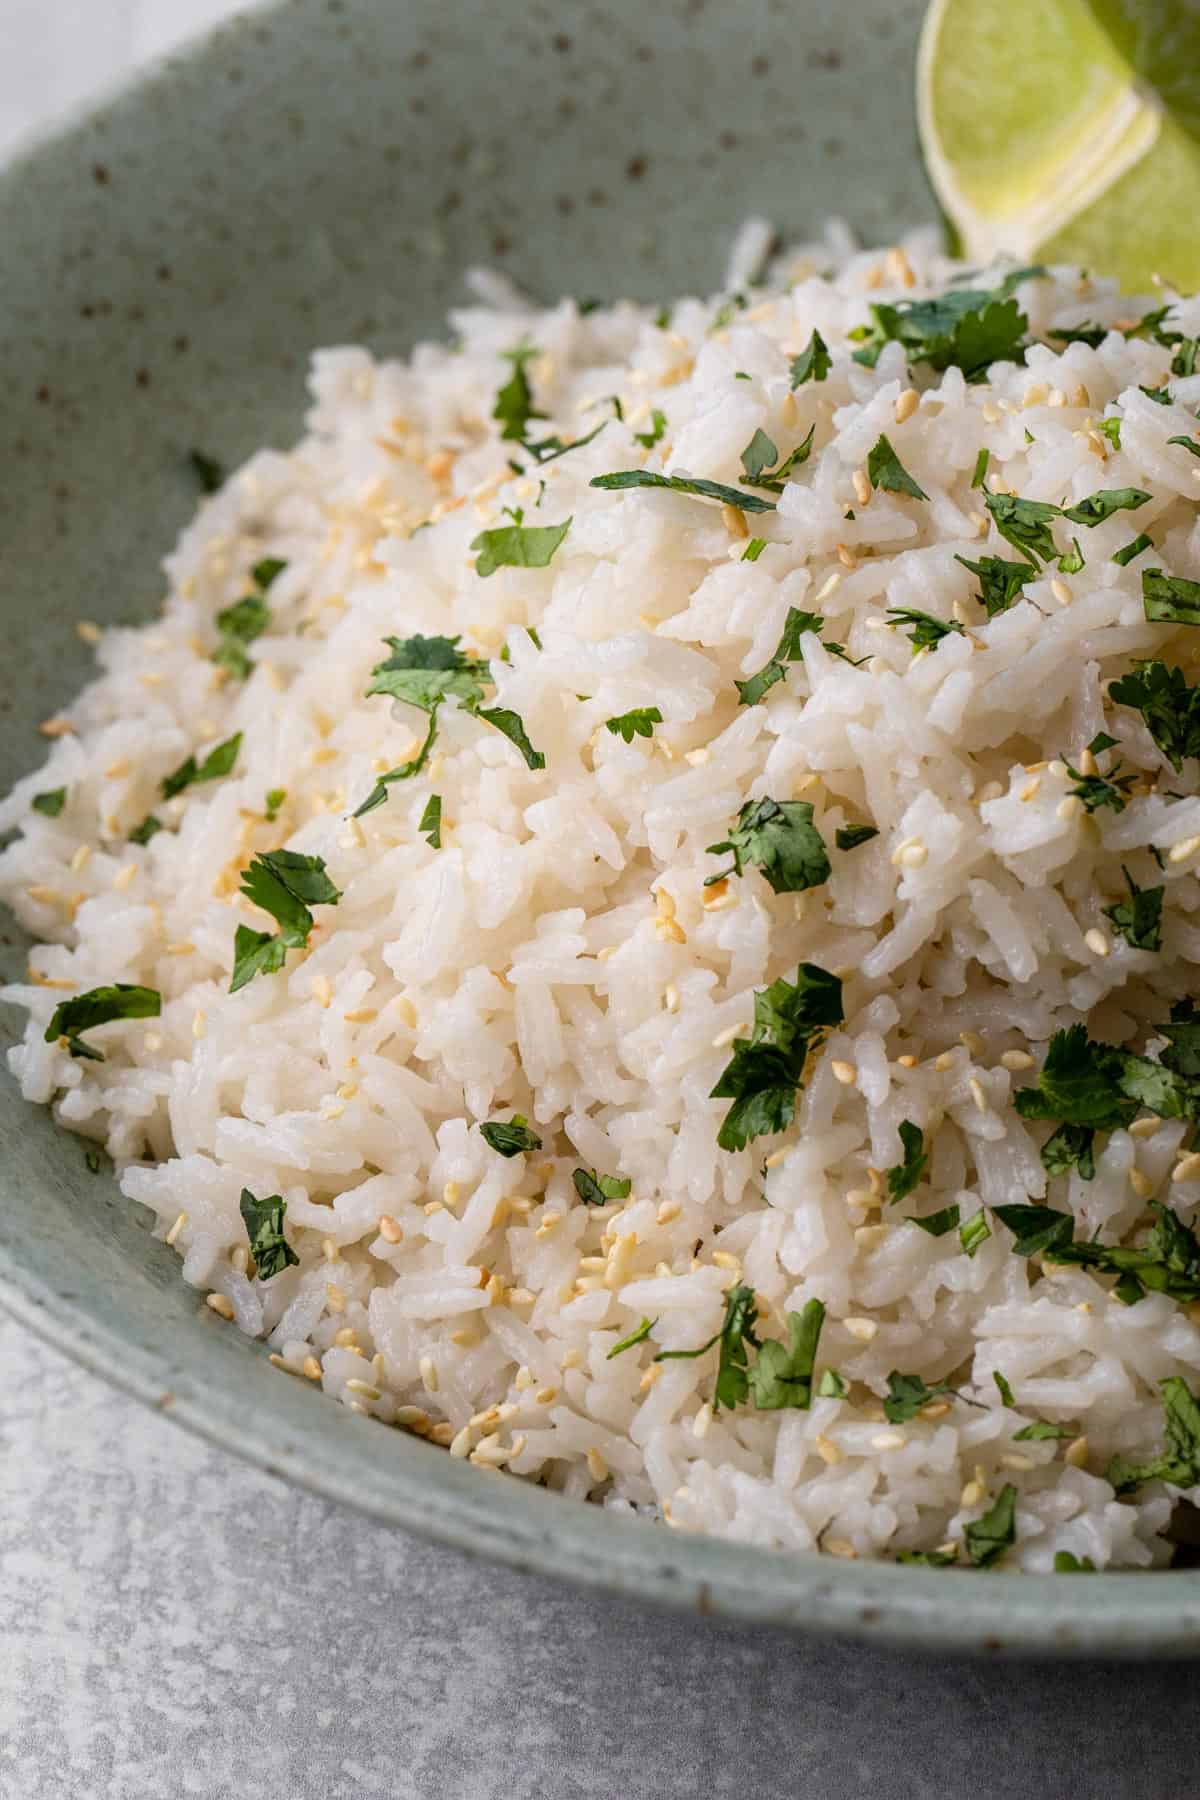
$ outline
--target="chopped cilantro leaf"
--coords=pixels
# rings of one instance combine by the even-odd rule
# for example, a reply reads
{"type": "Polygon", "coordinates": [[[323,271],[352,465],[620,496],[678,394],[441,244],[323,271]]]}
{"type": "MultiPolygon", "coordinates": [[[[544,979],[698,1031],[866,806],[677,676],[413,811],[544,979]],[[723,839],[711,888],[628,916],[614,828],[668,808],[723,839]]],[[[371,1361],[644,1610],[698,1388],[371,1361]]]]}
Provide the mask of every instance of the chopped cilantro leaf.
{"type": "Polygon", "coordinates": [[[978,452],[970,485],[973,490],[984,486],[990,458],[990,450],[986,447],[982,447],[978,452]]]}
{"type": "Polygon", "coordinates": [[[241,893],[272,916],[280,928],[275,936],[239,925],[235,934],[234,963],[229,992],[236,992],[258,974],[274,973],[283,967],[288,949],[305,947],[315,921],[309,907],[318,904],[336,904],[342,896],[328,876],[323,858],[281,849],[256,856],[241,877],[241,893]]]}
{"type": "Polygon", "coordinates": [[[360,817],[386,802],[389,785],[395,782],[412,778],[425,766],[437,736],[437,709],[436,704],[431,708],[431,717],[426,736],[415,758],[382,774],[366,800],[357,808],[353,816],[360,817]]]}
{"type": "Polygon", "coordinates": [[[609,732],[620,737],[628,744],[632,743],[635,735],[648,739],[652,737],[655,724],[662,723],[662,715],[657,707],[634,708],[623,714],[607,719],[604,724],[609,732]]]}
{"type": "Polygon", "coordinates": [[[823,382],[828,376],[832,363],[828,349],[820,333],[814,329],[805,350],[792,359],[790,366],[790,380],[793,391],[810,381],[823,382]]]}
{"type": "Polygon", "coordinates": [[[927,363],[938,372],[953,366],[961,368],[969,381],[983,381],[991,364],[1002,359],[1023,363],[1028,321],[1011,294],[1020,281],[1040,271],[1022,269],[1009,274],[994,290],[952,289],[930,299],[871,305],[872,323],[851,334],[859,337],[864,346],[854,353],[854,360],[874,368],[885,342],[900,341],[910,363],[927,363]]]}
{"type": "Polygon", "coordinates": [[[775,511],[775,503],[732,487],[706,480],[663,475],[644,470],[627,470],[593,478],[589,486],[609,491],[617,491],[636,488],[657,488],[714,500],[751,512],[775,511]]]}
{"type": "Polygon", "coordinates": [[[1015,1408],[1015,1400],[1012,1388],[1007,1379],[999,1370],[993,1370],[993,1380],[999,1392],[1002,1403],[1006,1408],[1015,1408]]]}
{"type": "Polygon", "coordinates": [[[1144,385],[1140,385],[1140,391],[1149,399],[1160,405],[1168,406],[1172,404],[1172,398],[1167,387],[1152,388],[1144,385]]]}
{"type": "Polygon", "coordinates": [[[610,1360],[647,1339],[657,1320],[643,1317],[638,1326],[630,1333],[619,1341],[607,1352],[606,1360],[610,1360]]]}
{"type": "Polygon", "coordinates": [[[1123,422],[1121,416],[1110,416],[1096,422],[1096,430],[1107,439],[1114,449],[1121,449],[1121,430],[1123,422]]]}
{"type": "Polygon", "coordinates": [[[285,1238],[283,1228],[287,1202],[278,1194],[258,1200],[249,1189],[242,1188],[239,1207],[246,1229],[258,1279],[265,1281],[273,1278],[290,1266],[298,1266],[300,1260],[285,1238]]]}
{"type": "Polygon", "coordinates": [[[239,732],[214,748],[199,765],[193,755],[160,782],[163,798],[171,798],[190,786],[220,778],[229,774],[235,764],[243,735],[239,732]]]}
{"type": "Polygon", "coordinates": [[[189,463],[204,495],[212,495],[219,491],[225,481],[225,471],[220,462],[198,449],[191,449],[188,454],[189,463]]]}
{"type": "Polygon", "coordinates": [[[287,566],[287,561],[278,558],[268,557],[260,560],[253,565],[251,572],[252,579],[261,592],[266,592],[287,566]]]}
{"type": "Polygon", "coordinates": [[[1120,1455],[1112,1459],[1106,1471],[1106,1477],[1118,1494],[1129,1492],[1149,1480],[1163,1480],[1179,1487],[1190,1487],[1200,1480],[1200,1405],[1180,1377],[1169,1377],[1159,1384],[1163,1404],[1166,1447],[1162,1455],[1142,1464],[1137,1464],[1120,1455]]]}
{"type": "Polygon", "coordinates": [[[1024,499],[1008,494],[991,493],[985,489],[983,493],[984,504],[998,531],[1028,561],[1037,569],[1040,562],[1052,560],[1059,554],[1049,526],[1051,520],[1061,515],[1061,509],[1052,504],[1024,499]]]}
{"type": "Polygon", "coordinates": [[[1186,449],[1195,457],[1200,458],[1200,441],[1188,436],[1177,435],[1168,438],[1168,444],[1178,445],[1186,449]]]}
{"type": "Polygon", "coordinates": [[[1142,533],[1133,539],[1121,549],[1114,553],[1111,560],[1121,566],[1126,566],[1145,550],[1153,548],[1153,541],[1148,534],[1142,533]]]}
{"type": "Polygon", "coordinates": [[[538,353],[534,346],[523,345],[503,354],[512,366],[512,373],[509,379],[497,392],[492,418],[503,425],[501,440],[525,443],[529,421],[546,416],[534,409],[532,393],[527,374],[527,365],[538,353]]]}
{"type": "Polygon", "coordinates": [[[1077,538],[1072,538],[1072,547],[1070,551],[1062,553],[1058,558],[1057,565],[1059,572],[1068,574],[1080,572],[1086,565],[1082,552],[1077,538]]]}
{"type": "Polygon", "coordinates": [[[129,841],[140,846],[146,845],[160,831],[164,829],[161,821],[154,814],[148,814],[129,834],[129,841]]]}
{"type": "Polygon", "coordinates": [[[1051,328],[1047,334],[1049,338],[1063,344],[1082,343],[1096,349],[1104,340],[1111,328],[1086,322],[1076,326],[1064,328],[1051,328]]]}
{"type": "Polygon", "coordinates": [[[881,434],[868,454],[867,469],[869,479],[873,486],[884,490],[907,495],[919,500],[928,500],[929,496],[919,485],[903,466],[886,435],[881,434]]]}
{"type": "Polygon", "coordinates": [[[274,822],[287,798],[287,790],[282,788],[274,788],[267,791],[265,798],[265,817],[268,822],[274,822]]]}
{"type": "Polygon", "coordinates": [[[648,450],[655,447],[661,440],[665,434],[667,427],[666,415],[658,408],[652,410],[651,419],[651,429],[643,433],[634,433],[634,440],[648,450]]]}
{"type": "Polygon", "coordinates": [[[565,441],[557,435],[552,435],[538,442],[526,441],[523,446],[539,466],[556,459],[574,450],[585,446],[593,441],[611,420],[605,418],[591,431],[583,436],[565,441]]]}
{"type": "Polygon", "coordinates": [[[824,1303],[814,1298],[806,1302],[802,1312],[788,1311],[787,1316],[789,1339],[787,1346],[774,1339],[761,1342],[756,1360],[749,1373],[749,1389],[756,1408],[763,1410],[790,1408],[806,1410],[811,1406],[815,1358],[825,1315],[824,1303]]]}
{"type": "Polygon", "coordinates": [[[1126,868],[1122,868],[1130,891],[1129,899],[1102,909],[1120,936],[1134,949],[1156,952],[1161,949],[1161,920],[1165,888],[1161,886],[1147,889],[1140,889],[1126,868]]]}
{"type": "Polygon", "coordinates": [[[823,616],[789,607],[781,639],[771,658],[761,671],[743,681],[736,681],[740,705],[757,704],[769,689],[785,677],[785,664],[800,660],[802,655],[802,638],[807,633],[820,634],[825,622],[823,616]]]}
{"type": "Polygon", "coordinates": [[[442,813],[442,804],[440,795],[432,794],[427,801],[418,824],[418,832],[425,836],[430,847],[438,850],[442,847],[441,833],[442,813]]]}
{"type": "Polygon", "coordinates": [[[106,1060],[101,1053],[82,1040],[80,1033],[114,1021],[158,1017],[161,1012],[161,996],[156,990],[137,985],[117,983],[95,988],[63,1001],[56,1007],[44,1032],[44,1042],[52,1043],[64,1037],[71,1056],[94,1061],[106,1060]]]}
{"type": "Polygon", "coordinates": [[[941,1237],[958,1227],[960,1219],[960,1208],[956,1202],[948,1207],[923,1217],[911,1216],[909,1220],[932,1237],[941,1237]]]}
{"type": "Polygon", "coordinates": [[[516,712],[506,708],[481,708],[475,707],[471,709],[476,717],[491,725],[509,739],[519,751],[529,769],[540,770],[545,768],[545,756],[533,747],[520,717],[516,712]]]}
{"type": "Polygon", "coordinates": [[[718,1132],[718,1146],[727,1151],[742,1150],[753,1138],[785,1130],[794,1117],[796,1092],[802,1081],[808,1056],[821,1044],[827,1029],[843,1021],[841,980],[815,964],[800,963],[794,984],[782,977],[754,995],[754,1021],[750,1037],[734,1040],[731,1060],[710,1095],[734,1101],[718,1132]]]}
{"type": "Polygon", "coordinates": [[[897,1563],[910,1566],[947,1567],[955,1565],[957,1560],[957,1549],[948,1549],[924,1552],[904,1550],[897,1553],[897,1563]]]}
{"type": "MultiPolygon", "coordinates": [[[[733,872],[743,876],[746,863],[758,866],[775,893],[797,893],[820,885],[829,878],[831,867],[822,835],[812,823],[813,805],[807,802],[778,802],[766,797],[744,803],[727,840],[708,846],[707,854],[732,853],[734,860],[733,872]]],[[[723,877],[710,877],[705,885],[710,885],[723,877]]]]}
{"type": "Polygon", "coordinates": [[[457,649],[459,638],[417,636],[406,639],[389,637],[384,640],[391,648],[392,655],[372,669],[372,682],[366,691],[368,696],[383,694],[416,706],[432,714],[446,697],[453,695],[469,705],[482,698],[483,684],[487,679],[487,664],[457,649]]]}
{"type": "Polygon", "coordinates": [[[489,577],[502,567],[539,568],[547,567],[568,533],[573,520],[569,516],[561,525],[542,527],[527,526],[517,523],[480,532],[471,542],[470,549],[477,552],[476,573],[483,578],[489,577]]]}
{"type": "Polygon", "coordinates": [[[749,539],[744,549],[740,560],[744,562],[756,562],[766,547],[766,539],[759,537],[749,539]]]}
{"type": "Polygon", "coordinates": [[[1124,810],[1128,802],[1127,791],[1136,780],[1136,772],[1123,775],[1116,768],[1107,776],[1099,774],[1083,774],[1063,758],[1064,764],[1075,785],[1067,791],[1079,799],[1087,812],[1092,813],[1108,807],[1118,813],[1124,810]]]}
{"type": "Polygon", "coordinates": [[[849,1394],[849,1385],[838,1371],[826,1367],[816,1384],[816,1397],[843,1399],[849,1394]]]}
{"type": "Polygon", "coordinates": [[[923,1177],[928,1163],[922,1130],[911,1121],[905,1120],[899,1124],[898,1131],[903,1151],[903,1161],[885,1173],[891,1204],[907,1198],[919,1184],[923,1177]]]}
{"type": "Polygon", "coordinates": [[[973,1257],[980,1247],[991,1235],[983,1207],[970,1219],[962,1223],[959,1228],[959,1239],[962,1250],[969,1257],[973,1257]]]}
{"type": "Polygon", "coordinates": [[[222,633],[232,636],[242,642],[251,642],[267,629],[271,621],[271,611],[265,600],[259,594],[246,596],[218,612],[216,622],[222,633]]]}
{"type": "Polygon", "coordinates": [[[1055,1424],[1039,1420],[1030,1423],[1013,1433],[1013,1442],[1055,1441],[1076,1438],[1079,1434],[1078,1426],[1055,1424]]]}
{"type": "Polygon", "coordinates": [[[992,1211],[1015,1236],[1014,1253],[1021,1256],[1030,1256],[1058,1249],[1071,1241],[1074,1228],[1074,1216],[1051,1208],[1031,1203],[995,1206],[992,1211]]]}
{"type": "Polygon", "coordinates": [[[480,1125],[480,1132],[488,1146],[508,1160],[518,1154],[539,1149],[542,1145],[542,1139],[536,1131],[530,1128],[527,1119],[522,1115],[516,1113],[510,1121],[488,1121],[480,1125]]]}
{"type": "Polygon", "coordinates": [[[1162,569],[1143,570],[1142,585],[1145,617],[1148,621],[1200,625],[1200,582],[1164,575],[1162,569]]]}
{"type": "Polygon", "coordinates": [[[1177,376],[1188,377],[1195,373],[1197,351],[1200,346],[1200,338],[1183,338],[1178,339],[1179,347],[1172,359],[1171,372],[1177,376]]]}
{"type": "Polygon", "coordinates": [[[1028,562],[1016,562],[992,556],[985,556],[976,561],[956,554],[954,559],[979,578],[980,584],[979,601],[984,607],[989,618],[995,617],[1009,609],[1020,596],[1020,591],[1024,584],[1033,578],[1035,572],[1028,562]]]}
{"type": "Polygon", "coordinates": [[[1150,493],[1134,488],[1128,487],[1109,490],[1099,490],[1072,507],[1063,509],[1062,516],[1077,524],[1091,528],[1101,523],[1120,510],[1136,510],[1151,499],[1150,493]]]}
{"type": "Polygon", "coordinates": [[[936,647],[942,639],[952,634],[965,635],[964,628],[957,620],[946,622],[920,610],[908,608],[888,608],[886,617],[896,625],[907,625],[912,627],[908,634],[909,639],[915,650],[936,647]]]}
{"type": "Polygon", "coordinates": [[[728,1289],[725,1296],[725,1316],[719,1331],[697,1349],[681,1351],[660,1351],[655,1358],[655,1362],[698,1358],[715,1345],[720,1345],[717,1377],[714,1394],[714,1410],[719,1410],[722,1405],[732,1410],[749,1396],[749,1382],[747,1344],[758,1349],[759,1341],[754,1330],[758,1312],[753,1289],[746,1285],[736,1284],[728,1289]]]}
{"type": "Polygon", "coordinates": [[[835,839],[836,847],[843,851],[851,850],[879,835],[878,827],[860,824],[852,824],[836,830],[835,839]]]}
{"type": "Polygon", "coordinates": [[[988,1567],[1000,1560],[1016,1540],[1015,1521],[1016,1487],[1010,1483],[1004,1486],[993,1506],[977,1520],[967,1525],[964,1531],[964,1540],[971,1562],[977,1567],[988,1567]]]}
{"type": "Polygon", "coordinates": [[[1056,1574],[1096,1572],[1096,1565],[1088,1556],[1079,1557],[1068,1551],[1059,1551],[1055,1553],[1053,1568],[1056,1574]]]}
{"type": "Polygon", "coordinates": [[[614,1200],[627,1198],[631,1192],[632,1180],[599,1174],[594,1170],[590,1172],[583,1168],[577,1168],[573,1173],[573,1183],[580,1199],[585,1205],[603,1206],[614,1200]]]}
{"type": "Polygon", "coordinates": [[[66,802],[67,790],[65,786],[56,789],[42,792],[33,796],[31,803],[34,810],[47,817],[56,818],[62,813],[66,802]]]}
{"type": "Polygon", "coordinates": [[[757,429],[742,454],[742,479],[750,485],[778,493],[782,492],[786,481],[794,469],[807,461],[811,452],[815,431],[813,426],[803,441],[777,467],[773,467],[779,455],[776,445],[761,429],[757,429]]]}
{"type": "Polygon", "coordinates": [[[904,1374],[894,1370],[887,1377],[888,1393],[883,1402],[883,1412],[890,1423],[899,1424],[911,1421],[927,1403],[933,1400],[955,1393],[955,1389],[946,1382],[936,1382],[930,1387],[920,1375],[904,1374]]]}

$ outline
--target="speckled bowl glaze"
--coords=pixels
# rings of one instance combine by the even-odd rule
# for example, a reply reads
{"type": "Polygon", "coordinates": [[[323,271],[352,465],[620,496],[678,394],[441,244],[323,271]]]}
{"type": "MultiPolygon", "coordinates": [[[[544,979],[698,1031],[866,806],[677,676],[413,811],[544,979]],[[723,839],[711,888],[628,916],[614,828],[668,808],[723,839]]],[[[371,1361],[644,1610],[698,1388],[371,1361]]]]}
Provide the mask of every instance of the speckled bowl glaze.
{"type": "MultiPolygon", "coordinates": [[[[0,177],[0,602],[9,676],[0,692],[0,785],[40,759],[36,722],[68,701],[88,673],[74,619],[137,622],[156,604],[158,563],[195,501],[183,452],[199,443],[230,465],[261,443],[288,443],[301,425],[305,356],[314,345],[350,341],[398,352],[438,326],[469,262],[494,262],[539,295],[664,296],[716,286],[729,234],[749,210],[801,232],[835,211],[878,239],[930,214],[909,105],[918,0],[740,0],[736,7],[698,0],[572,0],[292,0],[243,17],[16,160],[0,177]]],[[[22,1102],[9,1078],[0,1078],[0,1293],[20,1319],[87,1365],[221,1446],[330,1498],[482,1555],[665,1604],[791,1628],[950,1649],[1185,1655],[1200,1647],[1200,1574],[1006,1578],[769,1553],[637,1525],[475,1469],[418,1440],[374,1426],[269,1368],[263,1350],[217,1320],[179,1280],[177,1263],[107,1176],[89,1173],[81,1144],[22,1102]]],[[[21,971],[27,946],[10,923],[0,929],[0,974],[21,971]]],[[[19,1021],[6,1010],[0,1029],[7,1044],[19,1021]]]]}

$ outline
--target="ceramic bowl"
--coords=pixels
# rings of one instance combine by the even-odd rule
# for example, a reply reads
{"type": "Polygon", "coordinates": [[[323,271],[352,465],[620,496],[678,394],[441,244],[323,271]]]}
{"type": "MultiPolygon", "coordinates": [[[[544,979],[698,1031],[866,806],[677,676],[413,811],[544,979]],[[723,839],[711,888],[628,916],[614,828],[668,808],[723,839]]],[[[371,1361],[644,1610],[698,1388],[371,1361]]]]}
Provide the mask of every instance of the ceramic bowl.
{"type": "MultiPolygon", "coordinates": [[[[40,761],[37,722],[70,700],[89,670],[75,620],[141,621],[160,598],[158,564],[195,502],[185,451],[198,444],[231,465],[260,443],[287,444],[300,429],[307,352],[335,341],[397,352],[437,329],[469,263],[494,263],[539,295],[666,297],[716,287],[732,230],[751,211],[801,233],[835,211],[877,240],[931,214],[912,127],[912,60],[921,7],[915,0],[761,0],[504,4],[494,0],[293,0],[246,15],[15,159],[0,176],[0,604],[9,675],[0,692],[0,787],[40,761]]],[[[327,1497],[482,1555],[662,1603],[782,1626],[946,1648],[1179,1654],[1200,1643],[1200,1574],[1025,1578],[851,1563],[684,1537],[481,1472],[410,1436],[377,1427],[270,1368],[262,1350],[209,1313],[108,1175],[89,1172],[81,1143],[21,1101],[8,1075],[0,1077],[0,1281],[7,1306],[59,1348],[212,1441],[327,1497]]],[[[21,972],[28,947],[10,921],[0,927],[3,980],[21,972]]],[[[8,1042],[20,1021],[5,1008],[0,1029],[8,1042]]]]}

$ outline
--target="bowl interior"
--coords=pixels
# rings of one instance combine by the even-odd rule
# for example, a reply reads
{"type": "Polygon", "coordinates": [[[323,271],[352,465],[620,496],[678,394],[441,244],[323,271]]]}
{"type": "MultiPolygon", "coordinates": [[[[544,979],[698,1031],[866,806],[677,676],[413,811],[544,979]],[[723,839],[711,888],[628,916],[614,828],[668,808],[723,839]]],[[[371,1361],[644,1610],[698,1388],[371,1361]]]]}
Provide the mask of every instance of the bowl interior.
{"type": "MultiPolygon", "coordinates": [[[[37,722],[67,703],[89,672],[75,621],[139,622],[159,598],[158,563],[196,500],[186,452],[197,447],[230,466],[261,443],[288,443],[301,426],[306,354],[318,344],[356,341],[393,353],[438,330],[470,263],[499,266],[538,296],[664,297],[716,288],[732,230],[751,211],[796,234],[836,212],[878,240],[931,213],[911,120],[911,66],[921,1],[744,0],[736,9],[683,0],[650,10],[624,1],[501,9],[472,0],[290,0],[241,19],[20,159],[0,177],[0,235],[7,265],[0,295],[0,609],[15,681],[0,694],[0,788],[40,761],[37,722]]],[[[483,1553],[662,1601],[785,1624],[945,1646],[1180,1651],[1197,1640],[1200,1590],[1196,1577],[997,1580],[774,1554],[639,1527],[515,1482],[496,1482],[403,1434],[377,1429],[270,1370],[260,1349],[214,1319],[107,1175],[88,1171],[82,1145],[22,1102],[9,1078],[0,1078],[0,1269],[6,1302],[34,1328],[211,1439],[332,1497],[483,1553]]],[[[28,945],[8,920],[0,926],[0,979],[20,977],[28,945]]],[[[0,1042],[11,1043],[19,1019],[3,1009],[0,1042]]]]}

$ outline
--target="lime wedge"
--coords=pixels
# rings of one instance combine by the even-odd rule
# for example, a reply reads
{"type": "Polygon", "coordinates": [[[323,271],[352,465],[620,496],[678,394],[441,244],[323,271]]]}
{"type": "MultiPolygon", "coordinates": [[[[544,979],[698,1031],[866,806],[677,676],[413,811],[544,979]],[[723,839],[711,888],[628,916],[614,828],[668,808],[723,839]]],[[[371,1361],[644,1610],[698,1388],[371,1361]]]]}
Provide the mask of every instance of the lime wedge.
{"type": "Polygon", "coordinates": [[[1157,276],[1188,293],[1200,284],[1200,11],[1191,0],[934,0],[926,16],[918,57],[917,96],[919,130],[930,180],[968,260],[988,261],[998,253],[1076,262],[1101,274],[1117,276],[1127,289],[1144,291],[1157,276]]]}

